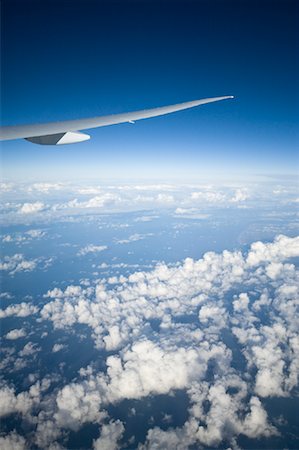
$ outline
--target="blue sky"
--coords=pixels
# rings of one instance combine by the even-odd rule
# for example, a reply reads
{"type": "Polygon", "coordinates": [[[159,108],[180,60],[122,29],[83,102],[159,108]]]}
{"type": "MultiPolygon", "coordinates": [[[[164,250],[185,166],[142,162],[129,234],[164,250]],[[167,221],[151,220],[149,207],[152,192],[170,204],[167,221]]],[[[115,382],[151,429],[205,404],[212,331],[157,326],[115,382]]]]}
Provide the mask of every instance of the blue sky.
{"type": "Polygon", "coordinates": [[[19,180],[40,179],[144,179],[197,179],[203,176],[240,176],[262,174],[294,174],[298,166],[296,154],[297,135],[298,100],[296,56],[298,52],[297,14],[295,1],[125,1],[6,1],[2,5],[3,36],[2,43],[2,121],[5,125],[77,118],[141,109],[206,97],[231,94],[236,96],[235,100],[210,105],[169,116],[136,123],[91,130],[92,139],[85,143],[61,147],[39,147],[25,141],[5,142],[1,144],[3,176],[19,180]]]}

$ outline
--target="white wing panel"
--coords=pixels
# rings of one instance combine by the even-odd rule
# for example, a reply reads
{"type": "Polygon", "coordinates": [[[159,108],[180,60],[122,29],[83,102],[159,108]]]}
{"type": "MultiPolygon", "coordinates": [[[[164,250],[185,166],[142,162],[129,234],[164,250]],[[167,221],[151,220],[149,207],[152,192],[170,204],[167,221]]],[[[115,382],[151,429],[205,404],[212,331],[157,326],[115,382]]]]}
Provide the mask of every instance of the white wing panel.
{"type": "Polygon", "coordinates": [[[48,137],[51,135],[65,134],[67,132],[77,132],[77,130],[82,130],[106,126],[116,124],[135,121],[137,120],[160,116],[195,107],[201,105],[232,98],[234,96],[223,96],[221,97],[207,98],[173,105],[138,111],[84,119],[71,120],[60,122],[54,122],[32,125],[23,125],[2,127],[0,131],[0,140],[9,140],[22,138],[26,138],[34,142],[32,138],[39,137],[48,137]]]}

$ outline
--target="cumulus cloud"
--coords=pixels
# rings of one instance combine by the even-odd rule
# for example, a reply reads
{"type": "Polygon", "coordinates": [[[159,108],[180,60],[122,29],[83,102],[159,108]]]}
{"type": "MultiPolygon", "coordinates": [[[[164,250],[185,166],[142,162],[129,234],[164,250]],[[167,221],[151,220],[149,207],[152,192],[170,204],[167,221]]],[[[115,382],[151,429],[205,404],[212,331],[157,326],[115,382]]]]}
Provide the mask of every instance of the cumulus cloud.
{"type": "MultiPolygon", "coordinates": [[[[103,448],[110,443],[110,448],[118,448],[123,437],[125,425],[108,417],[109,405],[126,400],[139,400],[160,395],[173,395],[177,390],[186,392],[189,403],[185,423],[177,428],[153,426],[147,433],[146,442],[139,448],[183,449],[190,447],[216,447],[225,442],[236,448],[238,436],[243,435],[255,439],[277,435],[278,431],[268,416],[263,399],[275,396],[287,397],[292,395],[298,383],[299,363],[298,314],[298,272],[290,259],[299,255],[298,239],[279,235],[272,243],[252,243],[247,252],[233,251],[207,252],[198,261],[190,258],[173,265],[159,263],[153,269],[135,272],[121,279],[117,276],[110,279],[51,289],[44,296],[45,303],[40,312],[41,319],[51,321],[54,328],[73,332],[73,325],[84,324],[85,336],[89,328],[95,347],[105,354],[105,370],[100,371],[93,365],[81,368],[77,377],[54,392],[49,410],[40,412],[37,426],[39,442],[48,449],[61,429],[77,430],[88,422],[98,424],[101,436],[93,441],[94,449],[103,448]],[[241,370],[235,360],[238,350],[244,366],[241,370]]],[[[38,396],[29,391],[19,398],[26,414],[30,414],[38,396]]],[[[6,387],[13,406],[12,411],[19,411],[18,394],[11,388],[6,387]]],[[[23,356],[39,350],[33,343],[21,351],[23,356]]],[[[55,344],[52,350],[57,350],[61,344],[55,344]]],[[[3,314],[9,315],[8,307],[3,314]]]]}
{"type": "Polygon", "coordinates": [[[152,236],[152,233],[142,234],[137,233],[133,234],[126,239],[116,240],[117,244],[127,244],[132,242],[136,242],[137,241],[142,240],[149,236],[152,236]]]}
{"type": "Polygon", "coordinates": [[[57,407],[57,411],[54,416],[56,421],[59,426],[69,428],[74,430],[78,430],[82,424],[90,422],[96,423],[100,423],[102,419],[106,416],[106,412],[100,412],[101,400],[101,393],[95,389],[95,385],[86,382],[84,383],[74,383],[67,385],[60,390],[56,398],[57,407]]]}
{"type": "Polygon", "coordinates": [[[37,307],[29,303],[23,302],[21,302],[21,303],[13,305],[8,306],[7,308],[3,309],[0,310],[0,318],[4,318],[12,316],[19,317],[26,317],[33,314],[37,313],[38,309],[37,307]]]}
{"type": "Polygon", "coordinates": [[[17,233],[14,235],[8,234],[3,236],[2,238],[2,242],[7,243],[16,243],[18,244],[30,241],[33,239],[39,239],[46,235],[46,232],[38,229],[31,229],[33,230],[29,230],[22,234],[21,233],[17,233]]]}
{"type": "MultiPolygon", "coordinates": [[[[153,394],[164,394],[169,392],[173,389],[181,389],[186,387],[193,379],[202,377],[205,371],[206,367],[207,352],[202,349],[202,354],[192,348],[188,349],[175,347],[168,349],[164,349],[148,340],[144,340],[133,344],[131,349],[125,352],[122,358],[117,356],[112,356],[107,358],[107,368],[108,382],[106,394],[110,400],[115,401],[124,398],[141,398],[153,394]]],[[[212,352],[216,353],[219,349],[214,348],[212,352]]]]}
{"type": "Polygon", "coordinates": [[[226,196],[222,192],[204,191],[197,191],[191,193],[191,200],[196,201],[201,201],[211,203],[222,202],[226,200],[226,196]]]}
{"type": "Polygon", "coordinates": [[[111,421],[107,424],[103,425],[101,429],[101,434],[98,439],[93,441],[93,450],[116,450],[121,447],[119,447],[118,442],[121,438],[124,432],[124,426],[120,420],[116,420],[115,422],[111,421]]]}
{"type": "MultiPolygon", "coordinates": [[[[272,202],[273,193],[275,185],[272,181],[268,187],[264,185],[262,191],[258,185],[247,187],[246,184],[230,185],[218,183],[213,185],[195,184],[182,184],[170,185],[162,184],[134,185],[88,185],[84,186],[75,184],[51,183],[35,183],[28,185],[22,185],[21,189],[6,194],[8,200],[5,204],[5,208],[10,210],[9,220],[13,222],[21,222],[26,214],[26,221],[33,221],[37,218],[37,214],[32,214],[38,212],[38,218],[54,220],[59,217],[77,214],[79,216],[90,214],[99,209],[104,212],[113,211],[141,211],[145,208],[151,208],[157,210],[171,207],[189,209],[195,206],[207,206],[216,209],[224,205],[228,208],[245,207],[247,198],[252,199],[251,206],[260,199],[272,202]]],[[[293,202],[297,193],[296,187],[288,185],[279,187],[284,194],[279,196],[278,200],[282,202],[293,202]]]]}
{"type": "Polygon", "coordinates": [[[233,305],[234,311],[241,312],[247,310],[249,303],[248,293],[241,293],[240,294],[237,299],[236,298],[233,302],[233,305]]]}
{"type": "Polygon", "coordinates": [[[145,444],[139,446],[140,450],[144,450],[148,448],[162,449],[169,450],[174,448],[182,450],[199,444],[210,447],[217,447],[224,439],[232,443],[235,448],[235,441],[234,437],[241,434],[251,438],[267,437],[278,434],[276,429],[269,423],[267,414],[259,399],[254,396],[246,403],[246,407],[240,403],[246,394],[246,388],[241,380],[234,376],[230,376],[215,382],[209,387],[206,382],[201,385],[195,384],[190,390],[190,395],[192,404],[190,417],[181,428],[171,429],[164,431],[157,427],[149,430],[145,444]],[[235,394],[229,394],[226,389],[231,386],[238,392],[235,394]],[[209,408],[208,412],[204,411],[203,403],[209,404],[209,408]]]}
{"type": "Polygon", "coordinates": [[[138,222],[150,222],[154,220],[159,218],[159,216],[155,215],[144,215],[139,217],[138,217],[133,221],[138,222]]]}
{"type": "Polygon", "coordinates": [[[234,194],[234,195],[230,200],[230,202],[235,203],[242,202],[248,199],[249,197],[249,193],[248,195],[247,189],[237,189],[234,194]]]}
{"type": "Polygon", "coordinates": [[[46,234],[46,232],[42,230],[38,229],[33,229],[29,230],[25,233],[31,238],[38,239],[45,236],[46,234]]]}
{"type": "Polygon", "coordinates": [[[34,191],[42,193],[48,193],[51,191],[58,191],[62,190],[66,188],[66,185],[61,183],[34,183],[28,187],[28,191],[30,192],[34,192],[34,191]]]}
{"type": "Polygon", "coordinates": [[[92,186],[87,186],[83,187],[80,187],[77,192],[82,195],[92,195],[99,194],[101,193],[101,189],[100,187],[92,186]]]}
{"type": "Polygon", "coordinates": [[[7,271],[10,276],[14,276],[16,274],[20,272],[31,272],[37,268],[46,270],[53,262],[54,258],[48,258],[43,257],[32,259],[26,259],[22,253],[18,253],[10,256],[4,256],[0,265],[0,271],[7,271]]]}
{"type": "Polygon", "coordinates": [[[8,332],[5,336],[6,339],[11,340],[15,340],[26,336],[26,331],[22,328],[20,329],[14,329],[8,332]]]}
{"type": "MultiPolygon", "coordinates": [[[[58,392],[56,400],[57,410],[54,417],[60,427],[65,427],[76,430],[84,423],[89,422],[100,423],[106,416],[104,406],[110,403],[115,403],[125,399],[139,399],[151,395],[168,393],[172,390],[186,388],[192,380],[199,379],[203,376],[207,368],[207,362],[211,357],[224,362],[227,356],[223,345],[215,345],[210,348],[204,346],[198,349],[180,347],[164,348],[147,340],[143,340],[134,344],[131,349],[124,352],[122,356],[113,355],[107,358],[107,374],[94,374],[90,367],[80,370],[83,381],[69,384],[64,387],[58,392]]],[[[107,433],[103,434],[97,444],[102,443],[101,438],[105,437],[107,433]]]]}
{"type": "Polygon", "coordinates": [[[13,389],[6,386],[0,389],[0,418],[10,414],[14,412],[20,412],[24,413],[28,411],[32,407],[32,403],[30,398],[27,393],[26,395],[23,393],[16,395],[13,389]]]}
{"type": "Polygon", "coordinates": [[[175,209],[174,214],[181,217],[185,218],[200,219],[206,219],[210,217],[210,215],[208,214],[202,213],[199,209],[195,208],[185,208],[179,207],[175,209]]]}
{"type": "MultiPolygon", "coordinates": [[[[45,378],[40,381],[36,381],[28,390],[17,393],[14,388],[6,385],[5,384],[0,387],[0,417],[3,421],[5,417],[8,417],[16,414],[26,420],[27,425],[38,422],[38,427],[43,424],[40,415],[38,417],[34,417],[34,412],[39,410],[44,392],[48,389],[51,383],[49,379],[45,378]]],[[[14,431],[4,436],[0,437],[0,445],[1,449],[10,449],[14,450],[32,448],[32,443],[26,442],[23,436],[20,436],[14,431]]],[[[43,441],[39,437],[39,431],[38,428],[34,441],[43,441]]],[[[51,435],[55,438],[58,436],[59,432],[51,435]]],[[[51,448],[49,444],[41,448],[51,448]]]]}
{"type": "MultiPolygon", "coordinates": [[[[92,329],[97,345],[111,348],[115,348],[117,342],[121,343],[126,341],[131,332],[135,333],[144,326],[147,320],[151,318],[160,318],[162,327],[167,327],[168,316],[166,310],[173,317],[186,314],[191,308],[197,308],[201,303],[206,302],[206,295],[216,295],[227,291],[236,283],[246,280],[250,281],[254,269],[252,265],[253,252],[257,246],[253,244],[247,257],[238,252],[224,252],[220,255],[210,252],[198,261],[187,258],[182,266],[170,268],[165,265],[159,265],[151,272],[136,272],[115,292],[106,289],[104,285],[98,285],[95,293],[95,301],[91,302],[80,287],[71,287],[78,291],[77,301],[64,301],[71,294],[59,290],[48,295],[56,300],[44,306],[41,313],[43,318],[50,318],[56,327],[69,326],[77,322],[88,324],[92,329]]],[[[282,259],[295,254],[294,248],[297,238],[280,238],[272,243],[266,245],[266,249],[270,248],[275,255],[279,254],[282,259]],[[284,246],[283,254],[276,249],[281,247],[282,242],[288,244],[289,254],[284,246]]],[[[204,308],[200,313],[200,318],[204,323],[208,323],[207,314],[212,318],[213,314],[208,312],[208,308],[221,308],[216,310],[224,320],[225,316],[222,309],[223,305],[214,303],[204,308]]],[[[246,292],[238,299],[234,300],[234,305],[236,312],[248,305],[246,292]]],[[[268,263],[263,270],[267,271],[268,263]]]]}
{"type": "Polygon", "coordinates": [[[3,192],[10,192],[13,188],[14,187],[13,183],[11,183],[1,182],[0,185],[0,191],[3,192]]]}
{"type": "Polygon", "coordinates": [[[32,214],[37,213],[45,209],[45,206],[43,202],[37,201],[38,202],[29,203],[25,203],[20,207],[19,212],[22,214],[32,214]]]}
{"type": "Polygon", "coordinates": [[[52,352],[55,353],[56,353],[66,348],[66,345],[62,344],[60,344],[56,343],[52,348],[52,352]]]}
{"type": "Polygon", "coordinates": [[[299,253],[299,237],[292,238],[282,235],[278,235],[275,239],[273,243],[264,243],[260,241],[253,243],[247,258],[247,264],[250,266],[255,266],[264,262],[272,262],[283,261],[288,258],[296,257],[299,253]]]}
{"type": "Polygon", "coordinates": [[[174,197],[171,195],[163,193],[161,193],[157,195],[156,200],[158,202],[167,204],[169,203],[173,203],[174,201],[174,197]]]}
{"type": "MultiPolygon", "coordinates": [[[[63,291],[58,289],[48,292],[51,301],[41,309],[41,318],[51,320],[56,328],[66,328],[80,322],[90,327],[96,347],[119,352],[106,358],[107,372],[98,374],[86,371],[86,380],[69,385],[58,394],[58,399],[71,398],[83,409],[91,421],[97,421],[105,405],[127,399],[139,399],[152,395],[167,394],[176,389],[186,389],[192,404],[189,418],[182,428],[165,431],[155,428],[148,432],[146,444],[155,448],[182,448],[199,443],[210,446],[218,445],[224,439],[232,440],[240,434],[253,438],[276,434],[277,430],[270,422],[259,397],[282,396],[290,395],[296,385],[299,365],[296,314],[292,312],[298,303],[298,276],[293,265],[284,261],[299,254],[298,239],[280,236],[270,243],[253,243],[247,253],[225,251],[220,254],[208,252],[198,262],[188,257],[182,264],[171,267],[161,263],[152,271],[133,273],[117,287],[109,290],[103,283],[87,290],[79,286],[70,286],[63,291]],[[249,385],[235,374],[231,366],[232,352],[222,340],[222,332],[224,328],[230,329],[242,346],[248,369],[256,367],[252,380],[249,385]],[[180,317],[198,312],[197,329],[180,322],[180,317]],[[260,325],[260,318],[256,314],[260,311],[270,311],[271,325],[260,325]],[[206,374],[211,360],[218,375],[215,381],[206,381],[206,374]],[[150,327],[151,320],[159,320],[159,342],[155,338],[155,332],[150,327]],[[244,289],[229,300],[226,295],[241,285],[244,289]],[[91,404],[84,404],[82,396],[93,399],[91,404]],[[267,284],[272,284],[273,298],[269,295],[267,284]],[[208,413],[203,406],[206,401],[210,405],[208,413]]],[[[74,404],[60,400],[56,420],[72,427],[82,423],[81,413],[74,418],[74,404]],[[62,404],[69,405],[62,414],[62,404]]]]}
{"type": "Polygon", "coordinates": [[[32,342],[28,342],[19,353],[20,356],[22,357],[26,357],[34,355],[39,352],[41,351],[41,349],[37,344],[32,342]]]}
{"type": "Polygon", "coordinates": [[[80,286],[70,285],[63,291],[58,288],[54,288],[53,290],[49,290],[44,296],[45,298],[49,297],[50,298],[70,298],[75,297],[75,298],[79,297],[85,293],[86,291],[80,286]]]}
{"type": "Polygon", "coordinates": [[[147,191],[172,191],[177,189],[177,186],[169,184],[146,184],[144,185],[135,185],[119,186],[117,187],[121,190],[128,190],[147,191]]]}
{"type": "Polygon", "coordinates": [[[104,245],[101,246],[90,244],[84,247],[78,252],[78,256],[85,256],[86,254],[93,253],[98,253],[103,251],[107,249],[108,247],[104,245]]]}
{"type": "Polygon", "coordinates": [[[7,271],[8,271],[10,275],[14,275],[15,273],[25,271],[25,272],[34,270],[35,269],[37,264],[36,260],[27,260],[25,259],[23,254],[16,254],[12,256],[4,256],[3,260],[4,261],[0,263],[0,270],[7,271]]]}
{"type": "Polygon", "coordinates": [[[191,200],[196,202],[215,203],[213,204],[219,203],[223,203],[223,202],[235,204],[241,202],[243,202],[249,198],[248,190],[245,188],[237,188],[232,195],[230,192],[224,192],[220,190],[210,191],[212,190],[207,190],[195,191],[191,193],[191,200]]]}
{"type": "Polygon", "coordinates": [[[4,450],[26,450],[27,446],[24,437],[23,437],[19,435],[15,432],[10,433],[4,437],[0,437],[0,448],[4,450]]]}
{"type": "Polygon", "coordinates": [[[208,324],[209,323],[217,326],[217,328],[225,328],[227,325],[227,313],[224,307],[221,306],[221,304],[217,304],[210,302],[209,304],[209,302],[200,308],[199,313],[199,318],[200,322],[204,324],[208,324]]]}
{"type": "Polygon", "coordinates": [[[74,208],[84,208],[82,209],[88,208],[86,209],[93,208],[102,208],[105,206],[113,205],[116,201],[121,201],[121,198],[117,195],[113,193],[104,193],[100,195],[93,197],[86,201],[79,201],[76,199],[70,201],[65,205],[63,205],[63,207],[74,208]]]}
{"type": "Polygon", "coordinates": [[[17,242],[21,242],[27,239],[23,236],[16,236],[15,238],[11,235],[7,234],[9,235],[4,235],[2,239],[3,244],[4,243],[17,242]]]}

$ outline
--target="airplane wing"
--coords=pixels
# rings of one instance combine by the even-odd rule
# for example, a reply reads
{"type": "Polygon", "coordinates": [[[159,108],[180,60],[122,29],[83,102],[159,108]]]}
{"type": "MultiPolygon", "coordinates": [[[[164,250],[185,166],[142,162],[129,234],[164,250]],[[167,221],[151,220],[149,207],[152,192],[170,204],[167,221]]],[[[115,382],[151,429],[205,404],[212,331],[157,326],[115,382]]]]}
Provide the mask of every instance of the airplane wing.
{"type": "Polygon", "coordinates": [[[167,106],[137,111],[133,112],[116,114],[85,119],[70,120],[59,122],[53,122],[41,124],[29,125],[21,125],[2,127],[0,129],[0,140],[10,140],[24,138],[29,141],[37,144],[48,145],[57,145],[74,143],[88,140],[90,136],[79,131],[83,130],[106,126],[121,123],[132,122],[143,119],[160,116],[171,113],[195,107],[201,105],[227,99],[233,98],[233,96],[223,96],[198,100],[167,106]]]}

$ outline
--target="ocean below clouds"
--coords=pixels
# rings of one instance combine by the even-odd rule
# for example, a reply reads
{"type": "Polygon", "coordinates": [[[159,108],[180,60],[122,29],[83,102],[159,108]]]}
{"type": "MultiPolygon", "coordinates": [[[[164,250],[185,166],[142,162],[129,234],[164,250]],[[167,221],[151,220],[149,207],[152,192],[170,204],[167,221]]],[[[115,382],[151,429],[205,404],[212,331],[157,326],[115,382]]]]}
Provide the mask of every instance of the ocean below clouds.
{"type": "Polygon", "coordinates": [[[299,362],[298,272],[299,252],[297,198],[295,182],[272,179],[259,182],[228,184],[127,184],[107,185],[99,183],[79,184],[62,182],[52,183],[2,183],[1,236],[3,257],[0,265],[2,282],[1,309],[0,447],[4,449],[110,449],[215,449],[298,448],[298,384],[299,362]]]}

